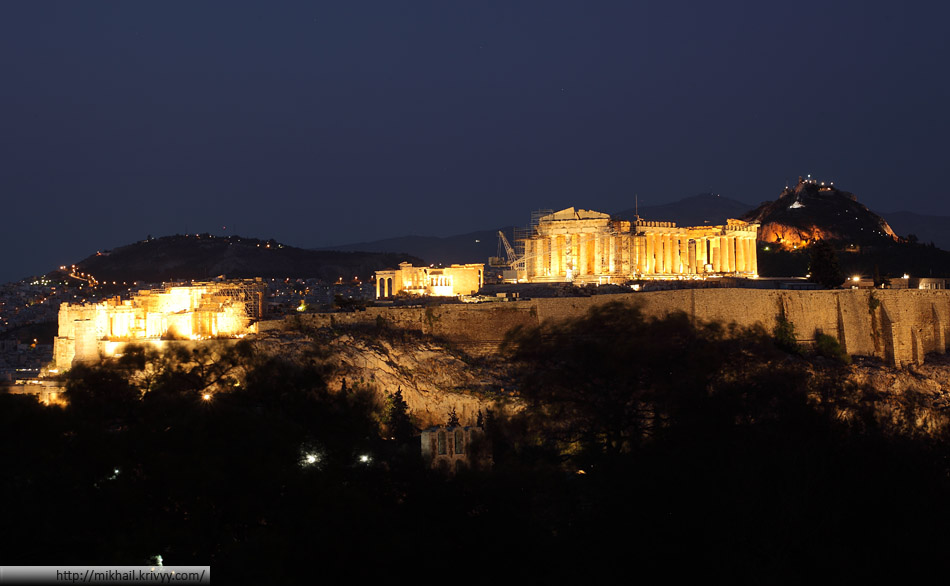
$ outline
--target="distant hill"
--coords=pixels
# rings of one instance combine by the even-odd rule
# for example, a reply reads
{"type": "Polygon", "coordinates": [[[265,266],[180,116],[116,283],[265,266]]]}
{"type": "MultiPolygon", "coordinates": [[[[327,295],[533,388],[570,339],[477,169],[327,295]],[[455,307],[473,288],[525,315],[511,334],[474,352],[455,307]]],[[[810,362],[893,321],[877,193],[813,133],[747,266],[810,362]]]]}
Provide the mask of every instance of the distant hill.
{"type": "Polygon", "coordinates": [[[879,246],[893,244],[899,240],[887,221],[858,202],[854,194],[810,180],[800,180],[796,187],[784,189],[777,200],[765,202],[747,214],[742,219],[760,223],[758,241],[776,244],[785,248],[797,248],[819,239],[839,241],[844,245],[879,246]]]}
{"type": "Polygon", "coordinates": [[[509,241],[513,241],[513,227],[509,227],[480,231],[446,237],[409,236],[390,238],[381,240],[341,245],[318,250],[383,252],[402,251],[424,259],[425,264],[478,263],[486,263],[489,257],[496,255],[498,246],[498,230],[504,231],[509,241]]]}
{"type": "MultiPolygon", "coordinates": [[[[673,203],[639,207],[639,216],[645,220],[674,221],[680,226],[696,226],[725,224],[727,218],[740,218],[756,206],[710,193],[704,193],[682,199],[673,203]]],[[[620,219],[631,220],[637,215],[637,209],[629,209],[614,213],[613,217],[620,219]]]]}
{"type": "Polygon", "coordinates": [[[142,241],[91,256],[77,263],[78,270],[93,276],[97,281],[140,281],[153,282],[211,278],[221,275],[231,278],[318,278],[331,283],[341,277],[348,280],[355,276],[366,280],[377,270],[395,267],[400,262],[422,263],[421,259],[405,254],[365,252],[315,251],[293,247],[276,242],[232,236],[220,237],[205,234],[198,236],[169,236],[142,241]]]}
{"type": "MultiPolygon", "coordinates": [[[[503,230],[510,243],[514,245],[513,226],[479,231],[448,237],[407,236],[341,245],[318,249],[326,250],[384,252],[403,251],[422,258],[428,263],[483,263],[498,253],[498,231],[503,230]]],[[[640,216],[645,219],[668,221],[674,221],[681,225],[723,224],[726,218],[737,218],[751,210],[754,206],[712,194],[700,194],[674,203],[640,207],[640,216]]],[[[619,219],[631,219],[637,214],[633,208],[612,215],[619,219]]]]}
{"type": "Polygon", "coordinates": [[[932,231],[921,229],[926,223],[924,218],[915,214],[888,214],[888,219],[897,218],[898,232],[905,236],[912,230],[918,231],[918,243],[906,241],[897,235],[889,222],[860,203],[854,194],[808,180],[801,180],[795,187],[784,190],[776,200],[765,202],[741,219],[760,223],[758,258],[759,274],[765,276],[805,275],[808,270],[810,254],[808,246],[817,239],[830,240],[838,250],[839,263],[846,275],[873,276],[876,272],[883,278],[894,278],[906,274],[918,276],[950,277],[950,252],[928,245],[942,223],[950,223],[950,218],[936,219],[930,224],[932,231]]]}

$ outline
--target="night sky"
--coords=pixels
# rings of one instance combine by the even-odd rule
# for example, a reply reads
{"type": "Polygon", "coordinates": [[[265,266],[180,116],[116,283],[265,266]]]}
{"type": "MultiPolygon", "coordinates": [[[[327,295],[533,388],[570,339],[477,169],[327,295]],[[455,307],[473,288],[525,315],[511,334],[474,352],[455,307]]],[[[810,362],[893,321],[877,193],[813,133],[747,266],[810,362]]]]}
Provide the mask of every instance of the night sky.
{"type": "Polygon", "coordinates": [[[946,3],[872,2],[546,2],[437,1],[433,2],[54,2],[0,1],[0,283],[40,273],[108,248],[152,236],[198,231],[270,238],[298,246],[313,247],[412,234],[443,236],[527,221],[531,209],[577,206],[611,212],[632,207],[635,193],[642,205],[658,204],[709,191],[753,204],[777,197],[787,182],[807,173],[854,193],[871,209],[950,215],[945,167],[950,159],[950,85],[946,3]]]}

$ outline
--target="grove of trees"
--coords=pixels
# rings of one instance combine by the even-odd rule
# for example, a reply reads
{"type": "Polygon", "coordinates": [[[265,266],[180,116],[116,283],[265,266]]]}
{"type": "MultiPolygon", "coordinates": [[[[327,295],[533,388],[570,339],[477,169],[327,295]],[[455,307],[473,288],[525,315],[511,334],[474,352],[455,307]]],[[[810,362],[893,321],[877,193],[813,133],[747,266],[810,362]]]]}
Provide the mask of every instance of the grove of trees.
{"type": "Polygon", "coordinates": [[[361,385],[329,390],[326,356],[293,361],[240,344],[229,349],[155,355],[141,349],[95,367],[74,368],[68,376],[68,408],[43,407],[29,397],[0,394],[0,498],[3,513],[3,564],[142,564],[160,554],[168,565],[209,564],[224,583],[313,583],[316,574],[357,580],[431,576],[465,582],[491,575],[539,584],[604,579],[762,583],[913,579],[945,565],[943,527],[950,519],[950,439],[941,430],[924,432],[915,424],[929,405],[908,405],[881,418],[882,397],[844,382],[841,361],[804,356],[777,346],[772,332],[693,322],[683,313],[656,320],[627,305],[605,305],[581,319],[510,333],[502,351],[526,408],[519,412],[491,410],[482,417],[494,459],[493,469],[446,475],[424,467],[409,412],[398,388],[384,401],[361,385]]]}

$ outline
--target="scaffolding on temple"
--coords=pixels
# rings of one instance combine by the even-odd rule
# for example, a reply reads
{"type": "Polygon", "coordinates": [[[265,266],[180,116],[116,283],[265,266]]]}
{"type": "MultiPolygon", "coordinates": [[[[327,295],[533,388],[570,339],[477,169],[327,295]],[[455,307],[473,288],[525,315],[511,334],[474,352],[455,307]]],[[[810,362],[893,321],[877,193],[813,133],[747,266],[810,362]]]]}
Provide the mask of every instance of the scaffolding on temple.
{"type": "Polygon", "coordinates": [[[516,261],[512,264],[511,268],[519,271],[519,275],[523,273],[526,269],[526,251],[525,242],[536,236],[538,232],[538,227],[542,218],[554,213],[552,209],[538,209],[531,212],[531,216],[529,225],[525,227],[514,227],[514,249],[516,261]]]}

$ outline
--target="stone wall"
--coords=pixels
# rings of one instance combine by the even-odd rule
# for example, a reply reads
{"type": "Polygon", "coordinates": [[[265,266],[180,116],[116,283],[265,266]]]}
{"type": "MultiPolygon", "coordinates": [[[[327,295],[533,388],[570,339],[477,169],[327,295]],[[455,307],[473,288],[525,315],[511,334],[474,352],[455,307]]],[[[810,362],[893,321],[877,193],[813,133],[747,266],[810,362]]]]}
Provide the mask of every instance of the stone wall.
{"type": "Polygon", "coordinates": [[[879,357],[896,366],[923,363],[925,353],[945,351],[950,324],[950,290],[876,290],[794,291],[721,288],[717,289],[690,289],[570,298],[548,298],[502,303],[471,305],[450,304],[424,308],[373,307],[359,313],[309,314],[259,323],[261,331],[287,329],[298,323],[313,327],[331,327],[337,325],[376,325],[415,331],[444,339],[474,354],[494,353],[508,331],[517,326],[534,326],[548,320],[560,320],[583,316],[594,305],[616,301],[640,304],[647,315],[662,316],[681,310],[697,321],[718,321],[746,326],[758,324],[771,332],[781,314],[793,323],[800,343],[812,343],[816,329],[836,337],[850,354],[879,357]]]}

